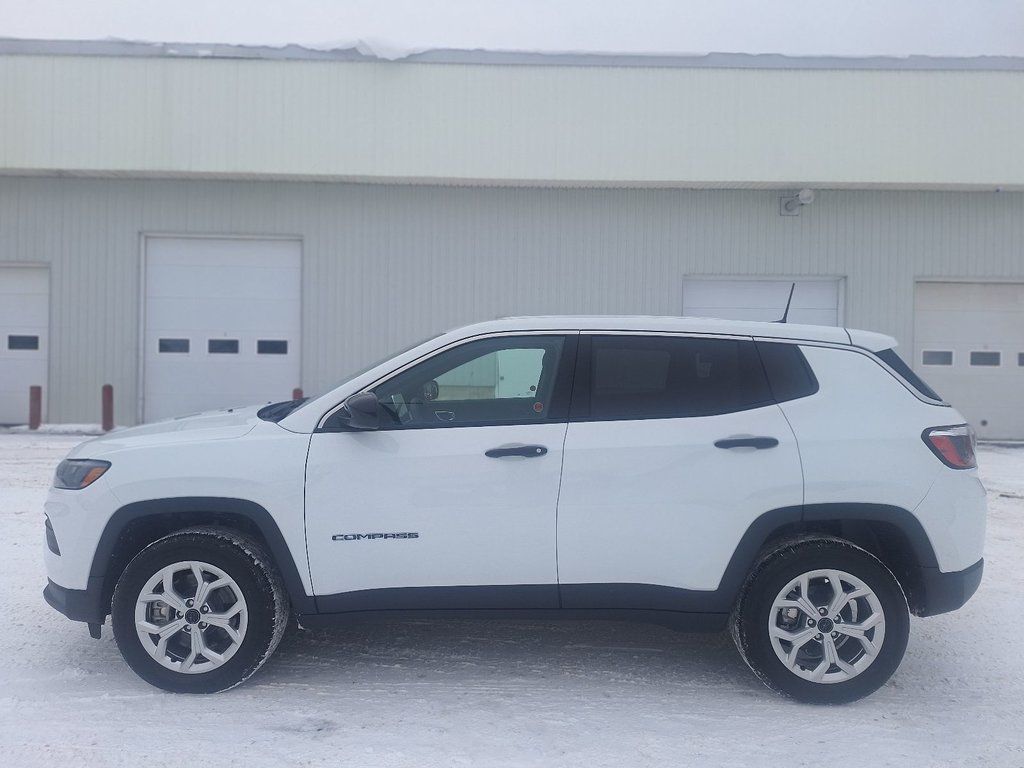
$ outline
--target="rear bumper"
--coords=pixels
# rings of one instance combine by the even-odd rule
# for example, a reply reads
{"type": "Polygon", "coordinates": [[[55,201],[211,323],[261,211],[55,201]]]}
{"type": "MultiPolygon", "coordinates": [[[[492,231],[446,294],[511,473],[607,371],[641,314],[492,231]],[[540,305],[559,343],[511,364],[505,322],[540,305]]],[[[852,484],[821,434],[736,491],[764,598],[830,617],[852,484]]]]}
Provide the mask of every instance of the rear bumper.
{"type": "Polygon", "coordinates": [[[63,587],[49,580],[43,592],[44,598],[49,605],[71,620],[85,622],[92,624],[103,624],[109,611],[109,606],[104,606],[102,598],[102,579],[90,579],[86,590],[76,590],[63,587]]]}
{"type": "Polygon", "coordinates": [[[937,568],[921,568],[921,594],[916,596],[914,613],[919,616],[932,616],[956,610],[962,606],[972,597],[979,587],[983,574],[984,560],[982,559],[962,571],[942,572],[937,568]]]}

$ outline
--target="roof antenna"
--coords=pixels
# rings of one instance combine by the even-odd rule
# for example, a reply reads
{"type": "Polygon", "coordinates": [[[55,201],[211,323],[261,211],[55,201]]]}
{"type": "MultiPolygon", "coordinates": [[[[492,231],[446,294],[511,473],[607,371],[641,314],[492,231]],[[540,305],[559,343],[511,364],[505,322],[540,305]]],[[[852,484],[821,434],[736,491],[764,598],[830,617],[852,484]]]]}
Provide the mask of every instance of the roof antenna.
{"type": "Polygon", "coordinates": [[[781,319],[775,321],[773,322],[780,323],[787,323],[788,319],[788,315],[793,295],[795,288],[795,282],[793,282],[791,286],[784,313],[781,319]]]}

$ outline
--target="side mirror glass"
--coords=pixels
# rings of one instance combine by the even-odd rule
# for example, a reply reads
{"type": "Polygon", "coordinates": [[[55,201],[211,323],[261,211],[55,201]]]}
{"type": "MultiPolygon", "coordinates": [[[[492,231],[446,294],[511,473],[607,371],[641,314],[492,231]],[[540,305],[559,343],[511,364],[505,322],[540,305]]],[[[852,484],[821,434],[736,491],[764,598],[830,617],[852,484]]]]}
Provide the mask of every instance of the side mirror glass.
{"type": "Polygon", "coordinates": [[[359,430],[375,430],[379,428],[379,421],[378,398],[374,392],[362,392],[350,396],[345,401],[342,409],[338,414],[339,421],[349,428],[359,430]]]}

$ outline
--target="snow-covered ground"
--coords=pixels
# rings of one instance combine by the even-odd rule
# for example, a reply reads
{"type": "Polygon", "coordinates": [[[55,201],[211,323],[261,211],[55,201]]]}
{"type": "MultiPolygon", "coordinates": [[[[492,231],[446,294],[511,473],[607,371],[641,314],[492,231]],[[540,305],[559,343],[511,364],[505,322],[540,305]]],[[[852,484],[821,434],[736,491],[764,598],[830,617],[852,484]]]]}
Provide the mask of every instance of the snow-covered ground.
{"type": "Polygon", "coordinates": [[[0,729],[0,766],[284,765],[377,766],[661,766],[893,766],[910,767],[1024,766],[1024,453],[1022,448],[983,447],[979,455],[991,503],[985,577],[978,595],[960,612],[914,622],[905,662],[891,682],[872,697],[849,706],[824,708],[796,704],[770,693],[748,672],[726,635],[680,635],[658,627],[622,624],[429,621],[364,625],[337,632],[303,632],[286,639],[268,665],[244,686],[214,697],[168,695],[143,683],[122,663],[107,626],[101,641],[90,640],[84,625],[66,621],[42,602],[42,502],[55,464],[81,437],[0,433],[0,729]]]}

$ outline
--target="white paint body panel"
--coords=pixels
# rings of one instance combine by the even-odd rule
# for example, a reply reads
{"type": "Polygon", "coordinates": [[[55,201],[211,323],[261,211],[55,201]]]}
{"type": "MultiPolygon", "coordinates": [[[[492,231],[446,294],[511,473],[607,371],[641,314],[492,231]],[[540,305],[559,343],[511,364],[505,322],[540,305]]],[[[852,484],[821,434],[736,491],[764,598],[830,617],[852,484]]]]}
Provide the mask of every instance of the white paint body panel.
{"type": "Polygon", "coordinates": [[[144,354],[144,421],[152,421],[210,409],[287,399],[300,380],[301,274],[301,245],[298,241],[216,238],[154,238],[146,238],[146,268],[144,354]],[[238,340],[238,353],[209,354],[208,343],[212,339],[238,340]],[[160,353],[159,339],[189,339],[188,353],[160,353]],[[258,340],[287,341],[287,354],[257,354],[258,340]]]}
{"type": "Polygon", "coordinates": [[[566,584],[605,583],[655,584],[697,590],[715,590],[740,539],[754,519],[770,509],[799,505],[803,500],[800,462],[795,438],[777,405],[710,417],[573,423],[569,425],[558,514],[559,581],[566,584]],[[776,437],[780,445],[771,449],[716,449],[714,441],[739,435],[776,437]]]}
{"type": "Polygon", "coordinates": [[[980,437],[990,439],[1019,439],[1024,432],[1024,359],[1018,357],[1024,354],[1024,283],[966,283],[920,282],[915,285],[915,329],[913,366],[940,395],[963,412],[980,437]],[[922,354],[925,350],[952,352],[952,366],[923,365],[922,354]],[[1000,352],[999,366],[977,366],[970,363],[971,352],[1000,352]]]}
{"type": "Polygon", "coordinates": [[[963,423],[963,416],[948,406],[930,405],[915,397],[906,386],[868,355],[851,350],[806,345],[801,347],[820,384],[817,395],[780,404],[799,440],[807,504],[864,503],[896,506],[917,513],[931,542],[941,571],[961,570],[980,560],[985,524],[985,494],[978,494],[976,470],[952,470],[938,461],[921,439],[926,428],[963,423]],[[921,503],[937,483],[951,498],[921,503]],[[964,537],[959,541],[952,539],[945,532],[952,527],[964,537]],[[951,515],[960,518],[954,527],[950,524],[951,515]]]}
{"type": "Polygon", "coordinates": [[[23,424],[29,421],[29,387],[38,385],[43,388],[43,419],[46,415],[45,406],[48,394],[49,316],[49,270],[45,267],[26,267],[2,265],[0,269],[0,424],[23,424]],[[9,336],[29,336],[38,338],[38,349],[9,349],[9,336]]]}
{"type": "Polygon", "coordinates": [[[137,501],[181,497],[221,497],[246,499],[263,507],[274,518],[293,557],[307,594],[312,594],[304,553],[303,494],[304,463],[310,436],[297,435],[256,417],[255,408],[233,413],[214,413],[119,431],[78,445],[68,457],[110,460],[111,468],[101,479],[82,491],[51,490],[45,509],[62,550],[60,558],[45,550],[48,576],[64,588],[85,589],[96,545],[108,520],[120,507],[137,501]]]}
{"type": "Polygon", "coordinates": [[[851,343],[855,346],[875,352],[896,348],[898,344],[897,340],[893,337],[888,335],[875,332],[856,329],[846,329],[850,337],[851,343]]]}
{"type": "Polygon", "coordinates": [[[556,584],[555,515],[566,423],[382,431],[370,433],[322,433],[313,435],[308,459],[306,494],[309,563],[317,595],[387,587],[556,584]],[[485,458],[484,451],[512,444],[544,445],[549,453],[538,458],[485,458]],[[334,541],[334,534],[417,532],[417,539],[334,541]]]}

